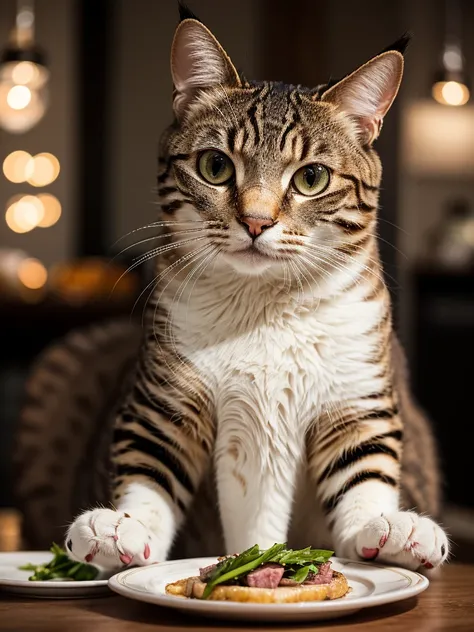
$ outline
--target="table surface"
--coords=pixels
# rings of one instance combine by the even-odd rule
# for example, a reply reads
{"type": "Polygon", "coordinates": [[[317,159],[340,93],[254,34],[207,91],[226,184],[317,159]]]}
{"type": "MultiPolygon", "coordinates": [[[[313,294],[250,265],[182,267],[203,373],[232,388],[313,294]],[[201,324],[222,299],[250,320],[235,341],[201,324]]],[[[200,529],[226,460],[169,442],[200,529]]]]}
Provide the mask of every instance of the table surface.
{"type": "Polygon", "coordinates": [[[429,588],[418,597],[394,604],[364,610],[350,617],[326,622],[276,625],[260,625],[247,622],[224,623],[220,621],[192,618],[165,609],[116,596],[76,600],[35,600],[11,597],[5,593],[0,596],[0,630],[11,632],[43,631],[48,632],[105,632],[190,631],[197,632],[233,630],[252,632],[259,630],[276,630],[280,632],[302,630],[360,632],[419,632],[446,631],[453,632],[474,631],[474,565],[450,564],[443,569],[439,578],[433,579],[429,588]]]}

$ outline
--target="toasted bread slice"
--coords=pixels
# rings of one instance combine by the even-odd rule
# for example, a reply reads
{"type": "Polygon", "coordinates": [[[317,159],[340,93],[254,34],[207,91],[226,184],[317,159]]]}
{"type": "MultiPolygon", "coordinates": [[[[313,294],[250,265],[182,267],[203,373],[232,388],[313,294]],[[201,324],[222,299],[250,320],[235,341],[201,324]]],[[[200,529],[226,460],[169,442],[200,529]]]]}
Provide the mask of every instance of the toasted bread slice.
{"type": "MultiPolygon", "coordinates": [[[[326,584],[305,585],[290,587],[282,586],[274,589],[260,588],[232,585],[219,585],[214,588],[209,597],[210,600],[242,602],[249,603],[289,603],[315,601],[322,601],[328,599],[336,599],[342,597],[350,590],[345,576],[334,570],[331,582],[326,584]]],[[[166,585],[166,592],[171,595],[182,597],[201,598],[203,594],[206,584],[197,577],[191,577],[166,585]]]]}

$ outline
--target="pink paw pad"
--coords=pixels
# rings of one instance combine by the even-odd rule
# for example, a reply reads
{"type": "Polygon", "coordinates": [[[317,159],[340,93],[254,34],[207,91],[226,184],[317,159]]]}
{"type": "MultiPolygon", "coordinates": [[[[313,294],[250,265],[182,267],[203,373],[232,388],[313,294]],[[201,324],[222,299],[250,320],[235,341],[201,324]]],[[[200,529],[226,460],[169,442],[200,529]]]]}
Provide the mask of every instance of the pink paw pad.
{"type": "Polygon", "coordinates": [[[150,556],[150,548],[148,544],[149,543],[145,544],[144,553],[144,559],[148,559],[150,556]]]}
{"type": "Polygon", "coordinates": [[[408,542],[406,546],[405,547],[405,551],[410,552],[414,550],[415,548],[419,546],[419,543],[417,542],[408,542]]]}
{"type": "Polygon", "coordinates": [[[379,549],[377,548],[371,548],[363,547],[362,550],[362,556],[366,559],[375,559],[379,553],[379,549]]]}
{"type": "Polygon", "coordinates": [[[90,551],[84,558],[86,563],[91,563],[95,556],[98,552],[98,546],[94,546],[90,551]]]}
{"type": "Polygon", "coordinates": [[[122,563],[127,565],[130,564],[133,558],[130,555],[126,554],[121,554],[119,557],[122,563]]]}

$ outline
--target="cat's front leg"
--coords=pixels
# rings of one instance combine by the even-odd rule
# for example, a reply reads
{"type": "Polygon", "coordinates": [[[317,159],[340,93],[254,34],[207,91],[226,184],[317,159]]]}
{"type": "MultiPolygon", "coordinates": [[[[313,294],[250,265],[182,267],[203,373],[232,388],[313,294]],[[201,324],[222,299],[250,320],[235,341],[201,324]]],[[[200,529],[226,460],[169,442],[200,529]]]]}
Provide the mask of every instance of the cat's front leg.
{"type": "MultiPolygon", "coordinates": [[[[144,348],[139,362],[134,385],[117,419],[112,450],[112,457],[115,473],[113,484],[115,509],[98,508],[84,512],[69,527],[65,541],[69,554],[79,561],[91,562],[104,568],[116,569],[124,565],[143,565],[166,560],[180,524],[183,520],[208,465],[214,445],[215,428],[212,407],[206,388],[190,364],[183,361],[175,361],[172,354],[164,358],[157,358],[154,348],[144,348]]],[[[151,347],[155,340],[150,335],[151,347]]]]}
{"type": "Polygon", "coordinates": [[[215,464],[220,512],[224,533],[227,553],[237,553],[257,543],[262,549],[277,543],[286,542],[292,507],[297,465],[300,460],[302,449],[299,438],[290,434],[288,425],[282,424],[278,416],[262,410],[258,401],[247,402],[240,393],[235,399],[227,398],[226,407],[219,416],[215,464]]]}
{"type": "Polygon", "coordinates": [[[339,407],[338,421],[334,421],[334,414],[321,422],[322,432],[313,433],[310,440],[310,468],[318,487],[318,493],[331,528],[336,555],[350,558],[375,559],[413,569],[423,567],[432,568],[440,565],[448,555],[448,540],[442,528],[430,518],[407,511],[401,511],[399,503],[400,465],[402,442],[402,430],[400,421],[393,406],[376,410],[356,409],[352,401],[344,407],[339,407]]]}

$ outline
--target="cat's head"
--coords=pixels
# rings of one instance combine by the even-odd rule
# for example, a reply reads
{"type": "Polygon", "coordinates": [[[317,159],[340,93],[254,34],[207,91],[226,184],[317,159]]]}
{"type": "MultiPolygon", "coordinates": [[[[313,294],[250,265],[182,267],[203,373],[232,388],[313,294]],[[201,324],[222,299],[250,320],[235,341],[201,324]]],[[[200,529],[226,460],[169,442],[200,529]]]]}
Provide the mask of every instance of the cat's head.
{"type": "Polygon", "coordinates": [[[353,257],[365,247],[369,238],[373,235],[381,173],[380,161],[372,145],[380,132],[384,118],[397,93],[403,73],[403,52],[407,42],[404,38],[340,81],[313,89],[267,82],[249,83],[239,73],[213,34],[194,16],[181,7],[181,19],[172,45],[171,66],[174,88],[173,103],[176,120],[166,141],[167,149],[159,177],[161,202],[165,217],[180,231],[184,221],[194,222],[184,226],[191,231],[175,239],[191,242],[200,256],[213,252],[217,261],[230,266],[244,274],[261,273],[267,269],[286,266],[290,271],[308,267],[319,270],[339,267],[343,258],[353,257]]]}

